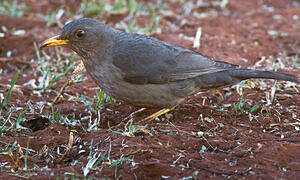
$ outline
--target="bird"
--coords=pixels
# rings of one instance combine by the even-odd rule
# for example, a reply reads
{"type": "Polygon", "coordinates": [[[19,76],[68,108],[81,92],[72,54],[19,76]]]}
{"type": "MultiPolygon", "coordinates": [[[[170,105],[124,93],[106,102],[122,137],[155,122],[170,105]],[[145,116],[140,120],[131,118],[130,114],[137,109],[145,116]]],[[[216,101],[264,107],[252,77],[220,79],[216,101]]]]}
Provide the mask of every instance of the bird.
{"type": "Polygon", "coordinates": [[[68,23],[63,27],[60,34],[46,40],[41,44],[40,48],[55,46],[63,46],[76,52],[82,59],[86,71],[103,91],[114,98],[137,107],[148,108],[160,108],[161,110],[149,116],[145,119],[151,120],[168,112],[178,105],[188,97],[196,93],[223,86],[236,84],[244,80],[252,78],[258,78],[282,80],[300,83],[300,78],[296,76],[288,74],[270,71],[258,70],[243,68],[237,65],[212,59],[195,51],[171,44],[146,35],[130,33],[115,29],[93,18],[82,18],[68,23]]]}

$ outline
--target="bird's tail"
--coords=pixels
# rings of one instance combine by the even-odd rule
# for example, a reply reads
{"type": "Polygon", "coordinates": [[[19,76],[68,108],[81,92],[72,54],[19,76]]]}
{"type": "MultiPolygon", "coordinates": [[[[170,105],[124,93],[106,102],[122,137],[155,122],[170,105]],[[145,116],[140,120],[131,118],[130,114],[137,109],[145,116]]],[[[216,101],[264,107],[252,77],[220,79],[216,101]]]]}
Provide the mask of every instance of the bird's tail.
{"type": "Polygon", "coordinates": [[[207,89],[220,87],[222,86],[234,84],[246,79],[255,78],[273,79],[280,80],[289,81],[293,82],[300,83],[300,78],[296,76],[288,74],[275,72],[257,70],[245,69],[241,69],[235,68],[237,69],[233,69],[225,71],[217,72],[200,76],[194,79],[196,84],[196,87],[203,90],[207,89]]]}
{"type": "Polygon", "coordinates": [[[265,71],[248,69],[235,69],[231,71],[229,71],[229,73],[230,75],[239,79],[243,80],[253,78],[257,78],[272,79],[288,81],[299,83],[300,83],[300,78],[296,76],[288,74],[276,72],[269,71],[265,71]]]}

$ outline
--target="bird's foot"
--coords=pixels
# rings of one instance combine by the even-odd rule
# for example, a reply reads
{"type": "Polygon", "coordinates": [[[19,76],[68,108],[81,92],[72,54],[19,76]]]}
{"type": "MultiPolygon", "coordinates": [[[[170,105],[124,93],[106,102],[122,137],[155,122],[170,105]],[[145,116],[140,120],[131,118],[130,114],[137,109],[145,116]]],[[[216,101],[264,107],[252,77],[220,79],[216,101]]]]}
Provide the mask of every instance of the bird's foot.
{"type": "MultiPolygon", "coordinates": [[[[144,112],[149,110],[150,109],[142,108],[132,113],[121,121],[119,124],[114,126],[110,127],[110,130],[114,129],[123,125],[124,125],[125,132],[126,131],[130,129],[131,129],[133,123],[136,118],[137,115],[139,114],[146,113],[144,112]]],[[[148,123],[152,120],[158,117],[167,113],[175,108],[176,107],[171,107],[173,108],[165,108],[158,111],[144,118],[143,118],[136,123],[138,124],[133,126],[137,127],[141,127],[141,124],[144,123],[148,123]]]]}
{"type": "Polygon", "coordinates": [[[135,111],[125,118],[118,124],[114,126],[110,127],[110,129],[116,128],[121,126],[124,125],[125,121],[126,122],[125,127],[126,127],[134,121],[135,117],[139,114],[143,113],[149,109],[143,108],[142,108],[140,109],[136,111],[135,111]]]}

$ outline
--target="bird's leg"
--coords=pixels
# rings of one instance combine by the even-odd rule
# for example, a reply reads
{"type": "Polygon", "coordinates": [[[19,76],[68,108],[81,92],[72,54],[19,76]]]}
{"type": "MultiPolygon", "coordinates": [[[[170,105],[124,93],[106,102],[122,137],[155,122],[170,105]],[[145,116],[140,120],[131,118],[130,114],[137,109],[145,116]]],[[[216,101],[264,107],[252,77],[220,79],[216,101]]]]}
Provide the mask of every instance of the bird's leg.
{"type": "Polygon", "coordinates": [[[127,129],[127,126],[133,121],[135,116],[138,114],[145,112],[147,109],[146,108],[142,108],[132,113],[124,119],[122,121],[120,124],[125,121],[128,120],[125,125],[125,129],[127,129]]]}
{"type": "MultiPolygon", "coordinates": [[[[146,113],[144,112],[152,109],[142,108],[132,113],[121,121],[120,123],[114,126],[110,127],[110,129],[112,129],[120,126],[125,123],[123,122],[126,121],[127,121],[124,127],[125,127],[126,130],[128,126],[133,120],[134,120],[136,115],[139,114],[146,113]]],[[[158,111],[151,115],[146,117],[146,118],[141,119],[138,123],[139,124],[146,121],[147,122],[148,122],[168,112],[174,109],[177,106],[175,106],[171,108],[165,108],[158,111]]]]}
{"type": "Polygon", "coordinates": [[[166,113],[167,113],[175,108],[175,106],[171,108],[164,108],[147,117],[139,121],[139,123],[146,121],[146,123],[166,113]]]}
{"type": "Polygon", "coordinates": [[[75,68],[72,75],[73,75],[73,78],[69,79],[63,86],[60,90],[58,95],[56,97],[52,102],[52,105],[56,103],[57,103],[57,102],[62,95],[63,95],[66,88],[74,84],[74,80],[72,79],[77,79],[79,76],[82,71],[83,73],[84,67],[84,65],[82,61],[75,67],[75,68]]]}
{"type": "Polygon", "coordinates": [[[125,125],[125,128],[133,121],[135,116],[138,114],[144,113],[144,112],[148,110],[149,109],[143,108],[139,109],[138,110],[133,112],[128,116],[125,118],[118,124],[114,126],[110,127],[110,129],[118,127],[122,125],[122,123],[123,125],[125,121],[127,121],[125,125]]]}

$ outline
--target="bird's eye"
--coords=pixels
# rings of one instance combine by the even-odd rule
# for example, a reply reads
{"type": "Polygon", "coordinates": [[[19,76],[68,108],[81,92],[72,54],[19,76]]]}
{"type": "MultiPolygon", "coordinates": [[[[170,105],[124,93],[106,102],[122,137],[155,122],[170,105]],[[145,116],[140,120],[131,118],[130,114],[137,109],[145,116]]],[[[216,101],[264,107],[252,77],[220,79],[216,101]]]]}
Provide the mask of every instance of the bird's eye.
{"type": "Polygon", "coordinates": [[[75,32],[75,37],[78,39],[82,39],[84,37],[85,33],[85,31],[83,30],[79,30],[75,32]]]}

